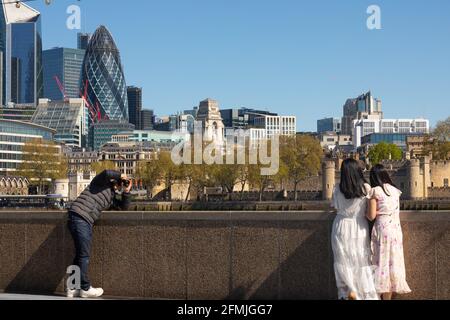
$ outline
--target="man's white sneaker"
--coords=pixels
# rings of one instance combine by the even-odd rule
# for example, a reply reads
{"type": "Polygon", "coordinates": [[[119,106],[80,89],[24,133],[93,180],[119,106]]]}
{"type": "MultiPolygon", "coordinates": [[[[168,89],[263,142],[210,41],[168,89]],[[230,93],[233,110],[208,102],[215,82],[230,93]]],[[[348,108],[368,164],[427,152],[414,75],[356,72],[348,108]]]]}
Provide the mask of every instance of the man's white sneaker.
{"type": "Polygon", "coordinates": [[[81,298],[97,298],[102,296],[104,292],[105,291],[101,288],[95,288],[91,287],[88,291],[81,290],[81,295],[80,293],[81,298]]]}
{"type": "Polygon", "coordinates": [[[80,290],[74,289],[75,290],[67,289],[66,292],[66,297],[69,298],[80,297],[80,290]]]}

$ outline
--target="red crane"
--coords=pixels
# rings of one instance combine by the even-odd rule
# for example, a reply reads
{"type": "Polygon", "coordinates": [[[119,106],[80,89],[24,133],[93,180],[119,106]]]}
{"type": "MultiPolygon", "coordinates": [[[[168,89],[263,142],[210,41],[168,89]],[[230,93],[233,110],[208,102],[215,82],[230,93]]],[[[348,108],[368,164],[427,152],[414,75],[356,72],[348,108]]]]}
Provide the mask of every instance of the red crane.
{"type": "Polygon", "coordinates": [[[54,78],[60,91],[63,95],[63,98],[66,103],[69,99],[67,95],[64,87],[57,75],[55,75],[54,78]]]}

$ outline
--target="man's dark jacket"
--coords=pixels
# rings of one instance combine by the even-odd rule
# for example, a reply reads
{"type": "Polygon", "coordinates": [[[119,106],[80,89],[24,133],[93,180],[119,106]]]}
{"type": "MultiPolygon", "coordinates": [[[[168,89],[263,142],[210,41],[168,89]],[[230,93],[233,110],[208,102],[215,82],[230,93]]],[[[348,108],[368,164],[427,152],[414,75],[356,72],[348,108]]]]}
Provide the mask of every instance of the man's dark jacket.
{"type": "Polygon", "coordinates": [[[121,200],[116,199],[116,194],[111,180],[120,181],[121,177],[121,173],[116,171],[106,170],[94,178],[91,183],[72,204],[69,211],[77,214],[93,225],[100,217],[103,211],[111,209],[118,210],[127,210],[130,204],[130,193],[123,193],[121,200]]]}

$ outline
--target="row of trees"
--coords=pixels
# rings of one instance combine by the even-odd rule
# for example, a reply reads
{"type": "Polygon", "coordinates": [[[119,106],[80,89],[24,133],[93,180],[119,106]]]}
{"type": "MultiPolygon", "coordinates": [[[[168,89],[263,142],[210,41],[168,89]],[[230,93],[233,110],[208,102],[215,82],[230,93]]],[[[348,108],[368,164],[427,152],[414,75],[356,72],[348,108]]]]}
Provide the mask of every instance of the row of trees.
{"type": "Polygon", "coordinates": [[[260,164],[248,164],[248,149],[246,164],[210,164],[174,165],[169,152],[162,152],[157,160],[141,163],[137,175],[142,178],[145,185],[151,189],[163,182],[171,198],[171,191],[174,184],[178,182],[184,182],[188,185],[187,200],[191,192],[195,190],[197,194],[202,193],[205,187],[221,187],[224,192],[229,195],[237,189],[243,194],[246,184],[259,191],[260,199],[271,183],[279,184],[283,190],[285,183],[293,183],[295,195],[297,199],[297,189],[300,183],[312,176],[317,176],[320,171],[323,152],[319,142],[315,138],[308,136],[298,136],[294,137],[281,137],[280,142],[280,160],[278,173],[272,176],[262,175],[261,170],[264,166],[260,164]]]}

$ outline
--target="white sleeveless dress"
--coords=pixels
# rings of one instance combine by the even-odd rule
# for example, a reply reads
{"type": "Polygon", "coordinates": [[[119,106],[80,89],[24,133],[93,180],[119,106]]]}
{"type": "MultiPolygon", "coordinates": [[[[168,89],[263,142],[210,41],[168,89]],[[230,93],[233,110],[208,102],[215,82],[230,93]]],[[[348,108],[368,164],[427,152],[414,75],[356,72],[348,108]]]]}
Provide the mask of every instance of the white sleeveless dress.
{"type": "MultiPolygon", "coordinates": [[[[371,255],[369,223],[366,217],[367,205],[367,197],[347,200],[340,190],[338,185],[333,192],[333,206],[337,211],[337,215],[333,224],[332,231],[332,247],[334,255],[334,268],[339,299],[347,299],[351,292],[355,292],[358,300],[379,300],[374,281],[374,268],[371,264],[371,255]]],[[[365,185],[368,196],[370,192],[370,187],[368,184],[365,185]]]]}

